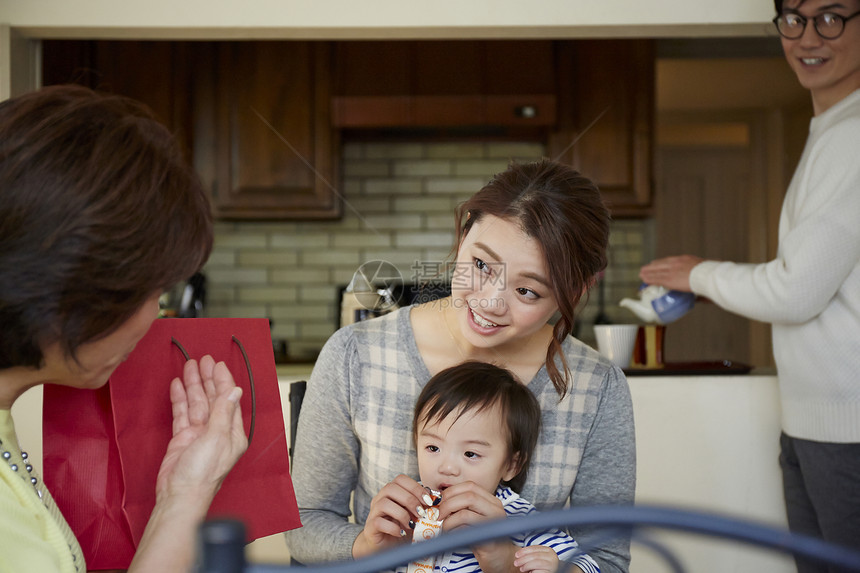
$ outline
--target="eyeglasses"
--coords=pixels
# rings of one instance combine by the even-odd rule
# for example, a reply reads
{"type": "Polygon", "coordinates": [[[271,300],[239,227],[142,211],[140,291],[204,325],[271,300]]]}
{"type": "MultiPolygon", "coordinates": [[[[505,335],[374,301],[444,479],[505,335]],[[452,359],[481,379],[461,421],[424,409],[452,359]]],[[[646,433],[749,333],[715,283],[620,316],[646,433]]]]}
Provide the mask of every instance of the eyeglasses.
{"type": "MultiPolygon", "coordinates": [[[[845,22],[860,14],[860,11],[846,17],[830,12],[826,12],[817,15],[812,19],[815,30],[821,38],[833,40],[841,36],[844,30],[845,22]]],[[[772,20],[781,36],[787,39],[798,39],[803,35],[809,18],[796,13],[787,12],[779,15],[772,20]]]]}

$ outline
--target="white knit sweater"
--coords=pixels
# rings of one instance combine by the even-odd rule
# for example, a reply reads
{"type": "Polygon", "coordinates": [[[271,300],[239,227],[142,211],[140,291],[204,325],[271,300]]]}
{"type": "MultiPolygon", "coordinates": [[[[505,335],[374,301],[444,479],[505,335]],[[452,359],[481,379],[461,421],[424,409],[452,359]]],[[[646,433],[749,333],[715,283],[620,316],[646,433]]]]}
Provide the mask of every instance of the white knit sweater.
{"type": "Polygon", "coordinates": [[[709,298],[727,310],[757,320],[772,323],[774,355],[780,382],[783,430],[792,437],[825,442],[860,442],[860,89],[811,120],[809,138],[784,200],[779,227],[779,246],[776,259],[763,264],[742,264],[708,261],[695,266],[690,278],[693,292],[709,298]]]}

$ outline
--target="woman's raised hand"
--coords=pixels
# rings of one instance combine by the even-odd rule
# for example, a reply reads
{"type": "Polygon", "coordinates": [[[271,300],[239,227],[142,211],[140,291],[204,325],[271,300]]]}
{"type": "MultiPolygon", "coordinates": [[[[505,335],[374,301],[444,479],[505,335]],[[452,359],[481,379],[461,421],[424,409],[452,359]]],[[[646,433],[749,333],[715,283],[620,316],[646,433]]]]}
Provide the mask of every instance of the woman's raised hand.
{"type": "Polygon", "coordinates": [[[173,433],[159,471],[156,483],[156,502],[128,573],[156,571],[164,573],[180,573],[189,571],[193,564],[197,528],[204,519],[209,507],[223,480],[247,447],[239,401],[243,392],[235,384],[229,371],[223,363],[217,363],[209,356],[204,356],[200,361],[190,360],[184,365],[183,379],[176,378],[171,382],[170,392],[173,414],[173,433]]]}
{"type": "Polygon", "coordinates": [[[249,445],[244,431],[240,401],[242,389],[236,386],[229,370],[223,362],[216,363],[209,355],[202,357],[199,364],[193,359],[186,362],[182,380],[176,378],[171,382],[170,391],[173,413],[173,436],[169,444],[159,472],[156,489],[158,497],[177,495],[203,496],[208,498],[206,508],[230,470],[249,445]]]}
{"type": "Polygon", "coordinates": [[[401,474],[391,482],[385,485],[371,501],[370,510],[363,529],[356,539],[353,546],[353,557],[357,559],[402,543],[412,542],[412,522],[419,519],[417,511],[418,507],[431,505],[427,490],[412,478],[401,474]]]}

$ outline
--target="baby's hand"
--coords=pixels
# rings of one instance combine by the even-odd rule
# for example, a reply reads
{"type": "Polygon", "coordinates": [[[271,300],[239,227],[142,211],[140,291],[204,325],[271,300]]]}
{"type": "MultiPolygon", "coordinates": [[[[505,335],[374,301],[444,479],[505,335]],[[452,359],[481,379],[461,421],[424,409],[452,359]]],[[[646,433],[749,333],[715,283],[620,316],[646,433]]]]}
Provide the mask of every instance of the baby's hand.
{"type": "Polygon", "coordinates": [[[549,547],[540,545],[535,545],[518,549],[515,554],[514,566],[524,573],[532,572],[547,573],[555,573],[559,568],[560,561],[557,555],[553,549],[549,547]]]}
{"type": "Polygon", "coordinates": [[[488,520],[505,518],[506,514],[501,502],[492,492],[488,492],[472,481],[466,481],[450,487],[444,490],[439,508],[439,520],[444,520],[443,530],[448,532],[461,527],[474,525],[488,520]]]}
{"type": "MultiPolygon", "coordinates": [[[[450,532],[462,527],[473,526],[488,520],[505,518],[506,514],[501,502],[493,493],[487,491],[474,482],[466,481],[449,487],[443,491],[441,504],[439,506],[439,519],[443,521],[443,532],[450,532]]],[[[517,547],[508,539],[487,542],[471,547],[473,553],[483,571],[508,571],[517,547]]]]}
{"type": "Polygon", "coordinates": [[[362,531],[353,543],[353,557],[357,559],[396,545],[412,542],[412,530],[409,524],[418,519],[417,509],[426,503],[425,498],[429,499],[426,489],[411,478],[401,474],[388,484],[372,499],[369,513],[362,531]]]}

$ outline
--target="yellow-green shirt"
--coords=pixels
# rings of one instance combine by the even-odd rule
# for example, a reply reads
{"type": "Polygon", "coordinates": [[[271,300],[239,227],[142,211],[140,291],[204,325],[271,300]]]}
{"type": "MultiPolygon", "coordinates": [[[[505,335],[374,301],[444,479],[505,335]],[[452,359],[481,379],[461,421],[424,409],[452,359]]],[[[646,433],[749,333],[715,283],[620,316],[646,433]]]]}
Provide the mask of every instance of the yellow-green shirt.
{"type": "Polygon", "coordinates": [[[86,568],[81,549],[70,528],[34,468],[32,473],[38,480],[38,487],[42,494],[41,500],[32,483],[19,447],[10,410],[0,409],[0,455],[8,451],[11,455],[9,461],[0,456],[0,573],[15,573],[27,571],[36,571],[40,573],[68,573],[85,572],[86,568]],[[17,472],[12,470],[13,463],[18,466],[17,472]]]}

